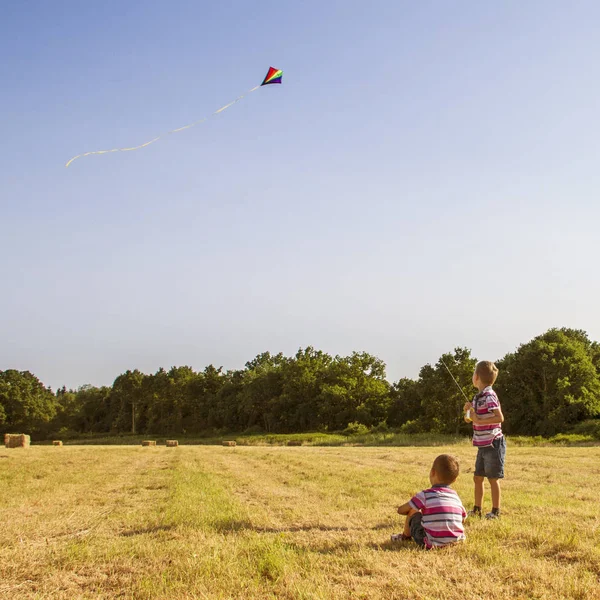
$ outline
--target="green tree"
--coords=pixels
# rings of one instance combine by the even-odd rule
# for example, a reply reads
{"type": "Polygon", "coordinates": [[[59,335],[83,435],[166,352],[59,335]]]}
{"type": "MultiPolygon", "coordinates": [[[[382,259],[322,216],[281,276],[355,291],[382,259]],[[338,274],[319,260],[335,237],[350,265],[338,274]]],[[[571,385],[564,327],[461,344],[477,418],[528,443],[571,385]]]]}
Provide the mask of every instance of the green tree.
{"type": "Polygon", "coordinates": [[[329,355],[310,347],[299,349],[294,357],[282,364],[282,374],[283,380],[281,392],[273,408],[277,419],[276,427],[278,431],[304,431],[318,429],[321,424],[319,420],[319,396],[333,358],[329,355]]]}
{"type": "Polygon", "coordinates": [[[472,375],[477,361],[471,355],[468,349],[458,347],[451,353],[444,354],[434,366],[428,364],[422,367],[417,381],[401,380],[392,388],[392,400],[389,424],[401,424],[410,422],[414,431],[454,434],[467,433],[469,428],[464,422],[462,409],[467,398],[471,399],[475,391],[472,384],[472,375]]]}
{"type": "Polygon", "coordinates": [[[111,421],[111,430],[115,432],[123,432],[134,431],[138,411],[143,406],[144,395],[143,384],[145,375],[136,369],[133,371],[128,370],[123,374],[118,376],[113,383],[111,395],[109,416],[111,421]]]}
{"type": "Polygon", "coordinates": [[[52,431],[57,432],[64,430],[75,430],[75,422],[80,404],[76,391],[72,390],[68,390],[64,386],[56,391],[56,413],[52,423],[52,431]]]}
{"type": "Polygon", "coordinates": [[[110,409],[111,403],[111,388],[105,386],[101,387],[97,387],[89,385],[84,385],[79,388],[75,394],[75,405],[67,410],[72,414],[70,422],[73,424],[65,427],[84,433],[105,433],[111,431],[110,409]]]}
{"type": "Polygon", "coordinates": [[[210,408],[210,419],[209,424],[210,428],[227,429],[233,431],[238,431],[242,430],[246,421],[240,410],[240,400],[243,391],[245,372],[242,370],[229,371],[224,374],[222,384],[216,395],[214,404],[210,408]]]}
{"type": "Polygon", "coordinates": [[[155,374],[144,377],[137,395],[136,410],[136,419],[138,423],[138,431],[145,433],[160,433],[163,429],[165,422],[165,418],[168,413],[168,407],[170,390],[172,383],[167,372],[161,367],[155,374]]]}
{"type": "Polygon", "coordinates": [[[391,401],[389,390],[389,385],[385,378],[385,363],[379,359],[365,352],[359,353],[355,352],[349,357],[336,357],[329,368],[322,387],[319,399],[320,407],[319,414],[323,424],[331,430],[341,430],[346,428],[349,423],[358,423],[370,427],[386,419],[391,401]]]}
{"type": "Polygon", "coordinates": [[[183,426],[184,420],[189,420],[192,409],[189,396],[190,392],[190,384],[198,377],[191,367],[187,366],[182,367],[172,367],[167,374],[169,384],[166,392],[165,403],[166,412],[161,422],[161,426],[162,431],[173,433],[183,432],[183,426]]]}
{"type": "Polygon", "coordinates": [[[389,426],[396,427],[403,425],[408,422],[418,421],[421,415],[421,396],[418,382],[409,378],[403,378],[392,385],[390,392],[390,405],[387,417],[387,422],[389,426]]]}
{"type": "Polygon", "coordinates": [[[598,357],[597,344],[592,343],[583,331],[564,328],[550,330],[518,348],[517,352],[508,354],[498,363],[500,371],[497,387],[506,421],[506,429],[511,433],[530,435],[551,435],[566,430],[576,422],[600,415],[600,379],[598,373],[598,357]]]}
{"type": "Polygon", "coordinates": [[[243,381],[243,386],[239,398],[239,410],[246,428],[260,427],[268,432],[273,431],[277,421],[277,413],[276,408],[283,389],[282,365],[288,360],[280,353],[274,356],[268,352],[264,352],[246,364],[243,381]]]}
{"type": "Polygon", "coordinates": [[[462,432],[470,431],[469,426],[464,423],[463,407],[467,398],[471,399],[476,391],[472,383],[472,377],[477,361],[470,353],[470,349],[457,347],[453,353],[444,354],[430,371],[425,368],[421,371],[423,407],[424,418],[431,424],[430,431],[442,433],[452,433],[457,435],[462,432]],[[454,380],[459,383],[458,387],[454,380]]]}
{"type": "Polygon", "coordinates": [[[5,426],[15,432],[30,433],[36,435],[44,434],[48,431],[50,424],[56,413],[56,398],[52,391],[41,383],[39,379],[28,371],[7,370],[0,372],[0,413],[3,417],[5,426]]]}
{"type": "Polygon", "coordinates": [[[186,395],[187,401],[183,424],[184,428],[188,431],[194,431],[201,432],[219,426],[220,420],[218,405],[219,394],[226,382],[226,378],[221,366],[217,368],[211,364],[200,373],[195,374],[188,382],[186,395]]]}

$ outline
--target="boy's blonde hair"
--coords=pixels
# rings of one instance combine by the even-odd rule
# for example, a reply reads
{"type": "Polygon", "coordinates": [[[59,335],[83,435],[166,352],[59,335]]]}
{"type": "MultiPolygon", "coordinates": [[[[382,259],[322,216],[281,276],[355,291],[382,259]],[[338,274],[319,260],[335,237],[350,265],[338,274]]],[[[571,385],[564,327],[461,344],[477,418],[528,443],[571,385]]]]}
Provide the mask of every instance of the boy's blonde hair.
{"type": "Polygon", "coordinates": [[[475,369],[475,373],[479,378],[484,385],[489,386],[494,384],[497,378],[498,374],[498,369],[493,362],[489,361],[482,361],[477,364],[475,369]]]}

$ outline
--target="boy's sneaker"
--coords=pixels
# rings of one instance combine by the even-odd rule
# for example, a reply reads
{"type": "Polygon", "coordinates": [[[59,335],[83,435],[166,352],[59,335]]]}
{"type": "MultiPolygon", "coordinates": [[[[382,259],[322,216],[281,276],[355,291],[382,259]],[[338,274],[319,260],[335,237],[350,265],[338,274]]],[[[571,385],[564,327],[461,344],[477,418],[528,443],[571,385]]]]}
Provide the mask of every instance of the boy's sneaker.
{"type": "Polygon", "coordinates": [[[475,517],[480,518],[482,517],[482,514],[480,510],[470,510],[469,512],[468,510],[467,516],[471,518],[475,517]]]}
{"type": "Polygon", "coordinates": [[[394,542],[407,541],[412,539],[411,536],[404,535],[403,533],[398,533],[400,534],[392,534],[391,537],[391,541],[394,542]]]}
{"type": "Polygon", "coordinates": [[[493,510],[485,515],[485,518],[489,520],[498,519],[500,518],[500,512],[498,511],[494,512],[493,510]]]}

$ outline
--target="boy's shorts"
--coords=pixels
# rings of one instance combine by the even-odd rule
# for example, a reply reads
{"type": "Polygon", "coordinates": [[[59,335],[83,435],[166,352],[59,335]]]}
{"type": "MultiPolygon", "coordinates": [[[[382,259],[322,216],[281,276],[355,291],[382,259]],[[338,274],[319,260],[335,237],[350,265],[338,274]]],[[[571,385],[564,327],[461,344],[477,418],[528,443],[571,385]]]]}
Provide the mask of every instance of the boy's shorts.
{"type": "Polygon", "coordinates": [[[424,542],[426,534],[422,524],[422,518],[423,516],[421,512],[417,512],[411,517],[410,524],[410,530],[411,536],[415,543],[423,548],[425,546],[425,542],[424,542]]]}
{"type": "Polygon", "coordinates": [[[478,450],[475,467],[475,476],[486,477],[490,479],[500,479],[504,478],[504,465],[506,450],[506,444],[504,436],[494,440],[491,446],[481,447],[478,450]]]}

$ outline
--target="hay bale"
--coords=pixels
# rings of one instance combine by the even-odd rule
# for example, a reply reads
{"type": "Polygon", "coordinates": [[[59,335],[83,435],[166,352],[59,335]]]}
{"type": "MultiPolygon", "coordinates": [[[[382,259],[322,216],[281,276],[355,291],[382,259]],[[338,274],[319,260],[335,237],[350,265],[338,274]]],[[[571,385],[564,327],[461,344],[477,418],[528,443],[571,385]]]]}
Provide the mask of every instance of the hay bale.
{"type": "Polygon", "coordinates": [[[223,441],[223,446],[234,447],[236,446],[236,442],[234,441],[223,441]]]}
{"type": "Polygon", "coordinates": [[[176,440],[166,440],[166,447],[178,447],[178,441],[176,440]]]}
{"type": "Polygon", "coordinates": [[[53,442],[53,446],[63,446],[63,442],[59,440],[54,440],[53,442]]]}
{"type": "Polygon", "coordinates": [[[144,441],[142,441],[142,446],[147,447],[155,447],[156,445],[156,441],[146,440],[144,441]]]}
{"type": "Polygon", "coordinates": [[[6,449],[7,448],[20,448],[18,447],[27,448],[30,446],[30,436],[25,434],[5,434],[4,439],[6,449]]]}
{"type": "Polygon", "coordinates": [[[288,446],[302,446],[302,441],[298,440],[289,440],[287,443],[288,446]]]}

